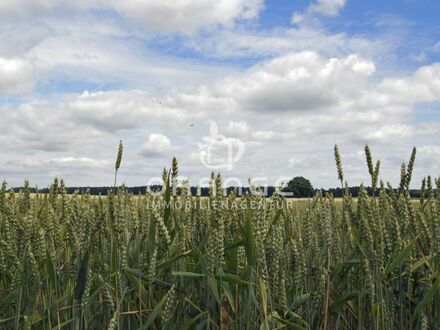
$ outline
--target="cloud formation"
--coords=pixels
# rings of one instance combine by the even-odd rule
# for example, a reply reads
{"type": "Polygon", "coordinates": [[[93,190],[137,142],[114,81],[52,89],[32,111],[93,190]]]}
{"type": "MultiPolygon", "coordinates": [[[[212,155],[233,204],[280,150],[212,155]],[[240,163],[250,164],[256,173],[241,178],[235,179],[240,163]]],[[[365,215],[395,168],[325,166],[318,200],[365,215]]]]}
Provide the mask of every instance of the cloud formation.
{"type": "Polygon", "coordinates": [[[296,12],[292,15],[291,21],[295,24],[308,23],[307,21],[311,19],[316,15],[325,16],[337,16],[342,9],[343,9],[346,4],[347,0],[317,0],[311,2],[307,8],[304,13],[296,12]]]}
{"type": "MultiPolygon", "coordinates": [[[[244,72],[215,81],[208,85],[175,90],[159,100],[145,92],[116,90],[103,92],[86,92],[76,95],[67,95],[53,102],[32,102],[23,104],[15,111],[3,109],[10,131],[4,131],[6,156],[21,158],[30,151],[36,155],[48,154],[50,161],[32,163],[27,156],[22,160],[23,168],[47,166],[58,169],[71,163],[85,163],[84,170],[95,171],[86,160],[98,158],[110,163],[113,156],[111,142],[126,136],[130,170],[139,164],[137,157],[166,160],[174,155],[182,156],[184,164],[188,154],[198,154],[198,145],[206,134],[208,120],[215,120],[219,126],[219,133],[230,139],[238,138],[246,144],[242,163],[260,164],[252,168],[271,176],[293,170],[312,174],[312,170],[305,165],[312,149],[315,154],[326,154],[313,162],[316,167],[331,161],[331,144],[338,143],[352,151],[367,142],[373,144],[381,151],[389,147],[398,148],[412,140],[427,143],[440,129],[436,125],[422,129],[409,121],[418,102],[440,101],[440,95],[437,91],[438,69],[436,64],[421,68],[405,76],[385,78],[378,82],[375,77],[376,67],[374,62],[355,54],[340,58],[325,58],[314,52],[302,52],[281,56],[258,64],[244,72]],[[418,86],[409,97],[407,86],[418,86]],[[262,165],[270,159],[276,166],[262,165]],[[175,141],[172,145],[169,133],[175,141]],[[293,148],[295,156],[290,156],[293,148]]],[[[206,171],[195,156],[187,159],[193,170],[206,171]]],[[[396,156],[401,149],[396,149],[396,153],[390,153],[390,161],[402,161],[396,156]]],[[[236,175],[250,175],[237,165],[236,175]]],[[[325,182],[325,172],[320,172],[318,180],[325,182]]],[[[15,160],[17,167],[21,161],[15,160]]]]}
{"type": "Polygon", "coordinates": [[[401,50],[408,40],[394,31],[396,19],[384,18],[371,24],[385,31],[378,34],[354,33],[340,26],[327,29],[325,22],[332,20],[344,9],[347,1],[337,0],[312,1],[300,12],[294,27],[289,22],[289,13],[297,9],[293,4],[285,19],[285,25],[265,25],[269,15],[259,18],[266,4],[259,0],[235,0],[207,1],[179,0],[171,3],[156,0],[102,1],[9,0],[0,2],[0,119],[1,175],[17,186],[26,178],[44,187],[55,176],[63,177],[71,185],[89,184],[100,185],[111,184],[116,146],[121,138],[124,143],[124,158],[120,176],[127,185],[144,184],[147,177],[160,176],[162,167],[168,166],[172,155],[181,161],[181,173],[195,180],[211,173],[200,161],[199,146],[209,134],[210,122],[217,122],[220,134],[232,141],[244,141],[245,152],[230,174],[246,183],[249,176],[267,176],[273,185],[278,176],[305,175],[317,186],[333,186],[337,184],[332,157],[333,144],[339,143],[350,184],[357,184],[368,179],[362,152],[364,143],[371,143],[375,158],[382,158],[383,169],[382,176],[393,181],[398,180],[399,168],[413,145],[419,146],[420,159],[414,175],[416,180],[429,172],[438,174],[440,166],[437,161],[440,130],[437,111],[440,100],[440,64],[432,59],[438,40],[428,40],[422,67],[411,54],[420,54],[419,46],[408,50],[406,62],[400,63],[401,50]]]}
{"type": "Polygon", "coordinates": [[[171,143],[169,138],[161,134],[151,133],[148,138],[142,145],[139,151],[140,155],[144,157],[153,157],[157,156],[162,155],[171,149],[171,143]]]}
{"type": "Polygon", "coordinates": [[[341,106],[345,102],[359,97],[365,84],[366,79],[376,70],[373,62],[362,59],[357,55],[353,55],[340,59],[324,59],[314,52],[300,52],[279,57],[256,66],[240,77],[225,80],[221,88],[225,95],[235,99],[243,107],[250,110],[278,112],[283,111],[315,111],[334,106],[341,106]]]}
{"type": "Polygon", "coordinates": [[[0,15],[7,17],[28,17],[32,15],[54,15],[71,11],[77,11],[82,12],[90,10],[101,10],[114,11],[125,18],[128,22],[144,28],[151,32],[167,33],[174,32],[192,33],[201,28],[206,28],[218,26],[232,26],[236,20],[247,20],[256,18],[263,7],[263,0],[221,0],[217,1],[205,0],[176,0],[171,2],[159,0],[80,0],[76,1],[56,0],[42,0],[38,1],[22,0],[3,0],[0,5],[0,15]]]}
{"type": "Polygon", "coordinates": [[[33,68],[30,63],[20,59],[6,59],[0,57],[0,94],[17,95],[24,94],[28,92],[32,91],[34,85],[33,76],[33,68]]]}
{"type": "Polygon", "coordinates": [[[338,15],[340,11],[345,5],[347,1],[348,0],[317,0],[317,1],[313,3],[309,6],[307,11],[310,13],[314,13],[326,16],[334,16],[338,15]]]}

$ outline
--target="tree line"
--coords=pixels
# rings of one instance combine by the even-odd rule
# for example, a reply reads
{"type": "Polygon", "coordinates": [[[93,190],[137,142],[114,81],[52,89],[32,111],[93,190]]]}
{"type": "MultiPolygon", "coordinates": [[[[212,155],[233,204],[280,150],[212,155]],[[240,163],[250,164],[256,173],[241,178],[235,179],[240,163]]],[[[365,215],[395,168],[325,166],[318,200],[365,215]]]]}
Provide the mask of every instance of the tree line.
{"type": "MultiPolygon", "coordinates": [[[[330,193],[335,197],[342,197],[344,192],[342,188],[316,189],[312,186],[309,180],[301,176],[298,176],[289,181],[282,189],[283,192],[292,193],[286,197],[301,198],[313,197],[317,191],[321,191],[323,193],[330,193]]],[[[99,195],[106,196],[110,190],[115,188],[108,186],[102,186],[98,187],[92,186],[87,186],[85,187],[67,187],[65,188],[68,194],[89,192],[92,195],[99,195]]],[[[152,187],[144,186],[124,187],[128,192],[135,195],[147,193],[149,191],[157,192],[162,190],[162,185],[153,185],[152,187]]],[[[238,195],[245,195],[251,192],[249,187],[226,187],[226,193],[238,192],[238,195]]],[[[264,188],[268,197],[272,196],[278,188],[274,186],[267,186],[265,187],[259,187],[262,191],[264,188]]],[[[360,186],[354,186],[346,188],[353,197],[358,197],[360,190],[360,186]]],[[[419,198],[421,194],[421,189],[411,189],[409,192],[411,197],[415,198],[419,198]]],[[[29,188],[30,192],[33,193],[39,192],[44,193],[49,192],[50,188],[44,188],[40,189],[36,188],[29,188]]],[[[209,187],[200,187],[200,195],[204,197],[209,196],[209,187]]],[[[190,190],[192,195],[197,195],[197,187],[191,187],[190,190]]],[[[371,187],[366,187],[367,193],[371,196],[373,195],[373,191],[371,187]]],[[[16,187],[11,189],[15,192],[19,192],[24,187],[16,187]]],[[[374,192],[378,196],[378,190],[374,192]]]]}

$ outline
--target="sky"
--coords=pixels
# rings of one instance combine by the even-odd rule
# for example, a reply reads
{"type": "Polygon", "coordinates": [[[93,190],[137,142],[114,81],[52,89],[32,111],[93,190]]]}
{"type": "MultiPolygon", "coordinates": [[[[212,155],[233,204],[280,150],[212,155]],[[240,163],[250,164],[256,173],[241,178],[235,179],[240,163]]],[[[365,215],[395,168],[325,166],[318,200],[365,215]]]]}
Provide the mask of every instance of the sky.
{"type": "Polygon", "coordinates": [[[440,2],[436,0],[311,0],[173,0],[1,0],[0,5],[0,179],[5,179],[10,186],[20,186],[26,178],[33,186],[46,187],[56,177],[63,178],[68,186],[91,186],[112,185],[117,147],[120,139],[124,144],[124,154],[118,182],[131,186],[145,185],[161,175],[163,167],[169,167],[173,156],[178,158],[181,176],[188,176],[194,186],[214,170],[219,170],[225,179],[239,180],[246,185],[249,177],[271,186],[295,176],[305,176],[316,187],[334,187],[339,185],[333,158],[333,145],[338,144],[342,158],[345,177],[349,185],[368,184],[369,180],[363,149],[366,143],[370,146],[374,160],[381,159],[381,179],[398,184],[401,162],[407,162],[413,146],[418,147],[412,187],[418,187],[425,175],[440,176],[440,2]],[[229,151],[228,167],[214,168],[214,163],[221,165],[229,151]]]}

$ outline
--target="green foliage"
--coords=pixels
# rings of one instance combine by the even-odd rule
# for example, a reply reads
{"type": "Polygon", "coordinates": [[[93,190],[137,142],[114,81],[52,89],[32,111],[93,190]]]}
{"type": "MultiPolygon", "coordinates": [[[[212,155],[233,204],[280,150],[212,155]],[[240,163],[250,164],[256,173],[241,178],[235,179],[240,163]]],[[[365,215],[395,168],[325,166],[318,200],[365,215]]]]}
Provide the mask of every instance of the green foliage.
{"type": "MultiPolygon", "coordinates": [[[[213,173],[210,199],[182,194],[174,198],[171,194],[173,176],[177,176],[177,161],[170,171],[164,171],[165,195],[161,197],[152,195],[133,196],[123,187],[109,193],[109,197],[92,197],[87,193],[66,195],[63,183],[55,180],[48,194],[29,195],[28,185],[18,194],[7,191],[5,182],[0,190],[0,329],[314,329],[434,329],[440,326],[440,219],[439,180],[428,178],[424,181],[423,196],[417,203],[409,198],[408,187],[412,165],[402,170],[402,182],[397,193],[382,184],[379,195],[371,198],[363,185],[356,201],[346,190],[342,201],[335,201],[332,195],[317,194],[309,201],[301,202],[284,199],[279,193],[267,198],[249,195],[239,198],[233,193],[226,197],[221,191],[221,176],[213,173]],[[179,203],[190,206],[183,208],[175,207],[179,203]]],[[[414,164],[414,153],[408,164],[414,164]]],[[[374,168],[370,171],[375,175],[379,171],[374,168]]]]}
{"type": "Polygon", "coordinates": [[[311,197],[313,196],[315,192],[312,185],[309,180],[301,176],[298,176],[289,181],[286,188],[285,187],[284,191],[293,193],[293,196],[298,198],[303,197],[311,197]]]}

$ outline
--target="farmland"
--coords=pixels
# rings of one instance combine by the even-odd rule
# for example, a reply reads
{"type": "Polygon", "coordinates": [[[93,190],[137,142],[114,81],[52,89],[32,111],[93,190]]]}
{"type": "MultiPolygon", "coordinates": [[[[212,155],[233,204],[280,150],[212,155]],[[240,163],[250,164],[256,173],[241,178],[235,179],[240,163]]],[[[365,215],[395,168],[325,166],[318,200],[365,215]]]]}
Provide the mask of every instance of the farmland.
{"type": "MultiPolygon", "coordinates": [[[[181,187],[179,197],[172,194],[178,171],[177,161],[163,176],[165,191],[164,196],[133,196],[122,187],[113,189],[106,197],[93,197],[86,193],[67,195],[63,181],[54,180],[49,193],[30,195],[28,183],[20,193],[9,192],[5,182],[0,191],[0,327],[8,329],[286,329],[351,329],[434,328],[440,326],[440,216],[440,194],[436,193],[440,181],[427,177],[422,186],[422,197],[415,203],[408,194],[415,157],[415,148],[407,165],[402,165],[400,185],[394,189],[379,181],[380,162],[374,165],[370,152],[366,147],[367,168],[371,176],[371,186],[378,188],[378,193],[370,197],[363,185],[356,201],[348,193],[340,200],[319,193],[312,199],[291,203],[280,194],[267,198],[257,195],[224,195],[219,174],[212,174],[209,199],[188,195],[186,186],[181,187]]],[[[344,183],[341,158],[335,146],[337,177],[344,183]]]]}

